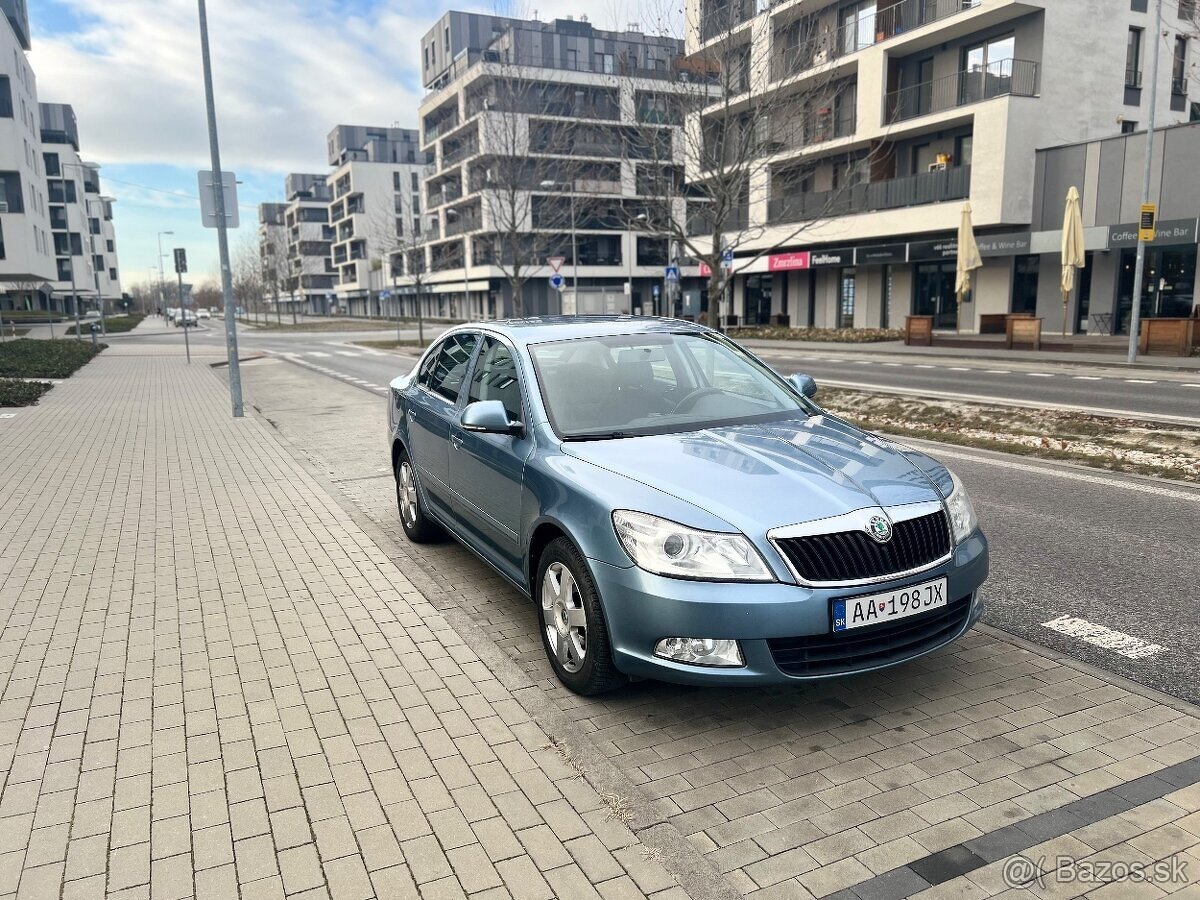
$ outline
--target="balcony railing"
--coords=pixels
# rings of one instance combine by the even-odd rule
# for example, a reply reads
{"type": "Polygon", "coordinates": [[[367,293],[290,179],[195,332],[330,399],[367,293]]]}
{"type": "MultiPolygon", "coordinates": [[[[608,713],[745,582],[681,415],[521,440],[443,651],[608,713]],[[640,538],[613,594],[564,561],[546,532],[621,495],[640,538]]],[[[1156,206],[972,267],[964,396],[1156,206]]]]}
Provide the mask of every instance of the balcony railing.
{"type": "Polygon", "coordinates": [[[902,208],[965,199],[970,195],[970,165],[945,170],[856,185],[832,191],[796,193],[770,199],[768,206],[768,223],[773,224],[798,222],[845,215],[902,208]]]}
{"type": "Polygon", "coordinates": [[[479,151],[479,145],[477,140],[472,140],[457,145],[453,148],[443,150],[443,165],[448,166],[453,165],[471,156],[476,155],[479,151]]]}
{"type": "Polygon", "coordinates": [[[1016,59],[999,60],[985,68],[959,72],[892,92],[887,95],[887,116],[889,121],[902,121],[1006,95],[1032,97],[1038,93],[1038,66],[1036,62],[1016,59]]]}
{"type": "Polygon", "coordinates": [[[482,217],[479,211],[466,212],[458,210],[456,215],[450,215],[448,210],[444,234],[448,237],[480,229],[482,225],[482,217]]]}
{"type": "Polygon", "coordinates": [[[450,115],[442,119],[430,126],[426,126],[425,137],[425,143],[433,141],[439,136],[458,126],[459,120],[457,112],[455,112],[450,115]]]}
{"type": "Polygon", "coordinates": [[[536,96],[512,96],[508,97],[475,99],[468,104],[466,115],[470,116],[484,110],[495,112],[524,114],[554,117],[598,119],[615,121],[620,119],[619,102],[591,101],[576,102],[572,99],[548,99],[536,96]]]}
{"type": "Polygon", "coordinates": [[[896,4],[846,23],[836,29],[819,34],[807,35],[799,43],[785,48],[772,58],[771,80],[779,80],[877,44],[922,26],[977,7],[982,0],[903,0],[896,4]]]}
{"type": "MultiPolygon", "coordinates": [[[[722,233],[742,231],[748,227],[749,219],[749,213],[748,206],[742,205],[736,207],[729,211],[720,229],[722,233]]],[[[705,212],[697,212],[690,215],[687,221],[687,232],[689,236],[696,236],[711,235],[714,230],[713,217],[705,212]]]]}

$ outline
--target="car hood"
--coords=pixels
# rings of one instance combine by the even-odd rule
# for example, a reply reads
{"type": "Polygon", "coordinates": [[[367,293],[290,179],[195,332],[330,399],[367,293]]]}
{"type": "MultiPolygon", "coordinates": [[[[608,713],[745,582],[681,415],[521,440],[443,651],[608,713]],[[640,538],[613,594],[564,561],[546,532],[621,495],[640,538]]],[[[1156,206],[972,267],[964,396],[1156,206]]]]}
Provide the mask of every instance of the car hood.
{"type": "Polygon", "coordinates": [[[760,535],[770,528],[831,517],[867,507],[900,505],[942,499],[923,468],[893,443],[871,436],[835,418],[822,415],[770,423],[713,428],[701,431],[610,440],[565,442],[563,452],[668,493],[716,516],[751,536],[760,535]]]}

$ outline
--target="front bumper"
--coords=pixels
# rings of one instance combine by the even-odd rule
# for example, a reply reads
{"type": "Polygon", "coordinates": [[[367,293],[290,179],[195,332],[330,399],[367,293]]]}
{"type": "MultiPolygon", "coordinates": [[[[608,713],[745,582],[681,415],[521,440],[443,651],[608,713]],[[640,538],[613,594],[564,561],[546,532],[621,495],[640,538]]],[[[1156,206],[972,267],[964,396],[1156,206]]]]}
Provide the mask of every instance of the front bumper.
{"type": "MultiPolygon", "coordinates": [[[[948,563],[914,576],[855,588],[813,589],[786,583],[719,583],[682,580],[653,575],[635,567],[620,568],[592,560],[593,571],[605,608],[616,667],[626,675],[680,683],[717,685],[787,683],[876,670],[915,659],[957,639],[978,621],[984,609],[980,589],[988,576],[988,546],[982,532],[978,531],[957,547],[948,563]],[[837,598],[872,594],[925,582],[946,576],[949,602],[964,601],[966,613],[926,640],[904,644],[892,653],[875,653],[816,674],[789,674],[780,667],[769,640],[831,635],[830,601],[837,598]],[[675,636],[739,640],[746,665],[738,668],[704,667],[673,662],[653,655],[653,647],[662,638],[675,636]]],[[[860,640],[873,629],[868,628],[841,633],[860,640]]],[[[914,623],[931,614],[922,614],[903,621],[914,623]]]]}

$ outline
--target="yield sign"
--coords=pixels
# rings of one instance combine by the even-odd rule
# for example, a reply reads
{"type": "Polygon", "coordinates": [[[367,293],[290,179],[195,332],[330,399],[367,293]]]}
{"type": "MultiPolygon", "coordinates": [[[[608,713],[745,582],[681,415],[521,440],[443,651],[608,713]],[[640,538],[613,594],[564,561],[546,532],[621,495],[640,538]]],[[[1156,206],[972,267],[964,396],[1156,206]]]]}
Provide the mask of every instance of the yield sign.
{"type": "Polygon", "coordinates": [[[547,258],[547,263],[556,274],[560,269],[565,262],[565,257],[559,256],[547,258]]]}

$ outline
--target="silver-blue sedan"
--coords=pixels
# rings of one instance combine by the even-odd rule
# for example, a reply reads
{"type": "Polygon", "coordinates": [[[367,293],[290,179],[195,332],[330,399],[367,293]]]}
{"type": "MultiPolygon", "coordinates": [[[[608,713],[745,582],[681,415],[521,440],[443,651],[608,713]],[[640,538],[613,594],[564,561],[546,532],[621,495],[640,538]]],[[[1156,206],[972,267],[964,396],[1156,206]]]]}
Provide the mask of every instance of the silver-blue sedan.
{"type": "Polygon", "coordinates": [[[804,374],[784,379],[736,343],[704,327],[676,320],[619,317],[492,321],[452,328],[427,350],[412,372],[391,382],[389,436],[401,522],[409,539],[423,543],[451,533],[535,602],[549,663],[568,689],[592,695],[637,677],[707,685],[783,683],[871,670],[911,660],[957,639],[982,615],[980,589],[988,574],[988,547],[962,483],[938,461],[829,416],[813,401],[817,386],[804,374]]]}

